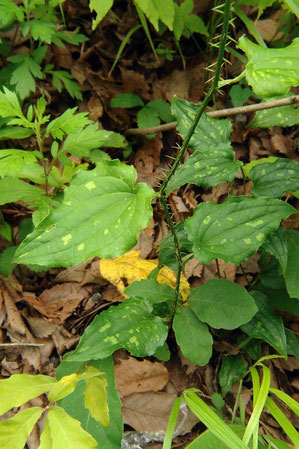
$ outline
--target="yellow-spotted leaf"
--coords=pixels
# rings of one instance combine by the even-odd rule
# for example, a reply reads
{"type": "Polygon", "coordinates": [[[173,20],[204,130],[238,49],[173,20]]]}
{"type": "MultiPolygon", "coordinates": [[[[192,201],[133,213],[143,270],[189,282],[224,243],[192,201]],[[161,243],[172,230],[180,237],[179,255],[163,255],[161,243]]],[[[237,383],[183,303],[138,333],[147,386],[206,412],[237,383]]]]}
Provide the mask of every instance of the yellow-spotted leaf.
{"type": "Polygon", "coordinates": [[[288,95],[291,87],[299,85],[299,40],[295,39],[290,45],[284,48],[268,48],[262,47],[252,42],[243,35],[239,40],[239,47],[245,52],[248,59],[245,72],[246,78],[248,83],[253,89],[258,96],[265,99],[273,97],[288,95]]]}
{"type": "Polygon", "coordinates": [[[117,160],[101,160],[93,170],[86,171],[80,170],[73,176],[69,187],[64,190],[64,199],[26,238],[19,247],[16,256],[19,263],[41,265],[45,267],[64,266],[72,266],[84,262],[91,257],[97,256],[106,258],[119,256],[135,246],[139,232],[148,225],[152,215],[151,201],[155,195],[153,189],[145,183],[136,183],[137,173],[134,167],[126,165],[117,160]]]}
{"type": "Polygon", "coordinates": [[[0,423],[0,449],[24,449],[25,444],[35,424],[40,417],[42,413],[42,408],[38,407],[33,407],[24,410],[14,416],[14,417],[0,423]]]}
{"type": "Polygon", "coordinates": [[[252,198],[241,196],[237,197],[231,197],[222,204],[216,204],[209,202],[201,203],[195,208],[193,216],[185,221],[185,229],[188,237],[193,243],[193,251],[196,257],[200,262],[208,264],[213,260],[217,258],[221,258],[227,263],[233,263],[237,264],[241,263],[257,251],[260,246],[265,242],[269,235],[275,231],[279,226],[281,219],[286,218],[297,210],[290,205],[280,200],[266,197],[252,198]]]}
{"type": "Polygon", "coordinates": [[[85,331],[75,351],[67,353],[63,359],[69,362],[78,361],[98,360],[106,358],[118,349],[122,348],[126,349],[133,355],[137,357],[143,357],[153,355],[159,347],[163,345],[166,339],[168,332],[168,328],[159,316],[154,316],[152,307],[149,302],[140,300],[140,298],[131,298],[124,301],[120,305],[110,307],[95,318],[85,331]]]}
{"type": "Polygon", "coordinates": [[[60,407],[51,407],[47,417],[49,424],[52,441],[52,449],[73,449],[77,448],[84,449],[96,449],[98,445],[95,439],[81,427],[80,422],[69,415],[60,407]]]}
{"type": "Polygon", "coordinates": [[[34,398],[52,389],[53,385],[57,382],[54,378],[48,376],[42,375],[16,374],[6,379],[0,380],[0,415],[4,414],[13,407],[17,407],[34,398]]]}
{"type": "Polygon", "coordinates": [[[106,388],[108,384],[105,377],[98,377],[100,376],[86,379],[86,387],[84,393],[84,406],[89,410],[92,417],[101,424],[106,427],[109,426],[109,410],[107,400],[107,395],[106,388]]]}
{"type": "MultiPolygon", "coordinates": [[[[159,263],[158,259],[145,260],[140,257],[140,250],[134,250],[114,259],[102,259],[100,262],[100,270],[103,277],[108,280],[117,287],[119,291],[123,294],[126,287],[124,280],[126,280],[128,286],[133,282],[148,278],[148,276],[154,269],[158,267],[159,263]]],[[[159,272],[156,280],[159,283],[168,285],[172,288],[175,288],[176,284],[176,276],[174,272],[167,267],[163,267],[159,272]]],[[[190,287],[188,282],[183,274],[181,277],[180,292],[183,300],[186,300],[190,292],[190,287]]]]}

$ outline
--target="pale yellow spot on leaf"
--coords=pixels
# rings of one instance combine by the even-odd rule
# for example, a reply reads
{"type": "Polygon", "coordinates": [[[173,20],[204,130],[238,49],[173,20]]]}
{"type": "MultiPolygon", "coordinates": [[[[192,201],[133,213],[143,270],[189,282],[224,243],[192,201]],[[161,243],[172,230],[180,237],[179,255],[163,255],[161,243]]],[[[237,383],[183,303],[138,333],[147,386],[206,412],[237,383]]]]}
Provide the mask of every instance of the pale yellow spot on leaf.
{"type": "Polygon", "coordinates": [[[80,244],[79,244],[77,248],[79,250],[77,251],[82,251],[84,249],[85,245],[86,244],[82,243],[80,244]]]}
{"type": "Polygon", "coordinates": [[[89,191],[95,189],[96,187],[95,183],[92,181],[91,181],[86,184],[85,185],[85,186],[89,191]]]}
{"type": "Polygon", "coordinates": [[[72,234],[68,234],[68,235],[62,237],[62,241],[63,241],[65,246],[68,245],[69,242],[72,238],[72,234]]]}

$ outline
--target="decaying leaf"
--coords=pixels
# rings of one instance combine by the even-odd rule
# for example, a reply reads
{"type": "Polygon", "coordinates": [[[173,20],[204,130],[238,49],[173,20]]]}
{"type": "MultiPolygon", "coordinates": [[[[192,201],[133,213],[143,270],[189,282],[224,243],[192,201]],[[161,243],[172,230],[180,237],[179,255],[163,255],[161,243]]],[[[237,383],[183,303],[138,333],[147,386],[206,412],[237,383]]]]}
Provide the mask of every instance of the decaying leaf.
{"type": "MultiPolygon", "coordinates": [[[[133,282],[143,279],[147,279],[148,275],[158,266],[158,259],[146,260],[140,258],[140,250],[134,250],[114,259],[102,259],[100,262],[100,267],[101,275],[115,285],[122,294],[127,286],[133,282]]],[[[176,281],[176,277],[174,272],[167,267],[163,267],[159,272],[157,278],[157,282],[166,284],[175,289],[176,281]]],[[[180,290],[183,300],[187,300],[190,290],[190,286],[183,274],[181,278],[180,290]]]]}
{"type": "Polygon", "coordinates": [[[115,365],[115,373],[117,389],[122,396],[127,396],[133,393],[149,391],[158,391],[165,387],[168,381],[168,371],[160,362],[151,362],[148,360],[139,361],[132,357],[127,358],[129,359],[122,359],[119,364],[115,365]]]}

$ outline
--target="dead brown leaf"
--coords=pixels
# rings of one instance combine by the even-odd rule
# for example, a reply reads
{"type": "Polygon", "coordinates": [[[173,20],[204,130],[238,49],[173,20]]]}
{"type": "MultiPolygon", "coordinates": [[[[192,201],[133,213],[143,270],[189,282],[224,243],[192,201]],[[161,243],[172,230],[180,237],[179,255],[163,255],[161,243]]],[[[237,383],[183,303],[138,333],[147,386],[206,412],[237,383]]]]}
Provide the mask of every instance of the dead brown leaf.
{"type": "Polygon", "coordinates": [[[88,261],[82,264],[76,265],[77,266],[67,268],[59,273],[54,279],[54,283],[77,282],[81,284],[82,286],[86,284],[90,284],[105,285],[106,281],[101,277],[98,266],[98,257],[88,261]]]}
{"type": "Polygon", "coordinates": [[[192,76],[188,71],[184,71],[174,70],[169,77],[164,80],[165,97],[170,103],[172,100],[174,95],[178,96],[181,99],[189,99],[189,89],[192,76]]]}
{"type": "MultiPolygon", "coordinates": [[[[138,431],[145,432],[165,432],[173,403],[177,397],[176,394],[149,392],[143,393],[134,393],[122,399],[122,411],[124,423],[129,425],[138,431]]],[[[178,434],[184,434],[190,431],[194,425],[199,421],[186,406],[182,405],[183,412],[180,412],[178,420],[177,429],[178,434]]]]}
{"type": "Polygon", "coordinates": [[[124,397],[133,393],[137,393],[149,391],[157,391],[162,390],[168,381],[168,371],[160,362],[151,362],[147,360],[139,361],[131,356],[128,359],[121,359],[119,364],[115,364],[115,373],[117,389],[120,394],[124,397]]]}

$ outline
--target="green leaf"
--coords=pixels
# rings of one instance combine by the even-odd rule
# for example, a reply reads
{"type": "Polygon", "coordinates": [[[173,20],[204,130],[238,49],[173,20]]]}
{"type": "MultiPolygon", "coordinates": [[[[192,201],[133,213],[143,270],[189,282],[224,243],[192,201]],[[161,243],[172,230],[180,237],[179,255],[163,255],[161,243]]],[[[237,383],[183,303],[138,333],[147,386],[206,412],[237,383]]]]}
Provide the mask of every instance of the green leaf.
{"type": "Polygon", "coordinates": [[[299,58],[298,54],[299,44],[299,40],[295,39],[290,45],[284,48],[275,49],[262,47],[253,43],[243,35],[239,40],[239,47],[246,53],[248,60],[245,71],[246,78],[248,83],[253,89],[258,96],[265,99],[277,96],[283,96],[288,95],[291,87],[299,84],[299,58]]]}
{"type": "Polygon", "coordinates": [[[137,112],[137,119],[138,127],[141,128],[148,128],[157,126],[161,123],[160,122],[159,114],[154,110],[149,107],[146,106],[137,112]]]}
{"type": "Polygon", "coordinates": [[[299,303],[297,299],[290,297],[286,289],[287,288],[282,288],[278,289],[266,287],[261,281],[255,286],[255,290],[259,291],[271,298],[272,307],[280,311],[286,312],[294,316],[299,316],[299,303]]]}
{"type": "Polygon", "coordinates": [[[263,246],[266,252],[274,256],[278,260],[283,271],[283,273],[286,271],[288,254],[288,251],[286,239],[284,227],[281,224],[277,231],[270,235],[266,241],[263,246]]]}
{"type": "Polygon", "coordinates": [[[29,202],[34,201],[38,199],[45,194],[45,191],[39,188],[17,179],[9,177],[4,178],[6,179],[0,179],[0,205],[21,200],[25,202],[29,202]]]}
{"type": "MultiPolygon", "coordinates": [[[[226,445],[225,446],[224,442],[219,439],[215,434],[210,431],[212,430],[206,430],[193,440],[186,448],[187,449],[227,449],[230,447],[226,445]]],[[[243,434],[244,434],[245,426],[241,425],[235,425],[229,424],[228,427],[236,433],[238,437],[242,438],[243,434]]],[[[263,449],[263,448],[259,446],[259,449],[263,449]]]]}
{"type": "Polygon", "coordinates": [[[294,230],[287,230],[286,234],[288,249],[288,257],[287,266],[285,274],[285,278],[286,286],[288,292],[290,296],[299,299],[299,285],[298,281],[299,277],[299,238],[298,231],[294,230]]]}
{"type": "MultiPolygon", "coordinates": [[[[160,265],[165,265],[173,270],[177,270],[177,261],[172,234],[169,232],[163,240],[158,249],[158,256],[160,265]]],[[[191,253],[192,253],[192,243],[188,240],[184,226],[184,222],[181,222],[177,224],[176,223],[175,227],[177,238],[180,246],[181,256],[184,257],[191,253]]]]}
{"type": "Polygon", "coordinates": [[[18,263],[35,263],[45,266],[74,266],[96,255],[103,258],[116,257],[123,254],[135,245],[140,231],[148,225],[152,215],[151,201],[154,196],[153,188],[143,183],[139,183],[134,187],[137,175],[134,167],[123,164],[117,160],[110,161],[102,160],[93,171],[78,171],[72,179],[70,187],[65,189],[64,200],[21,244],[17,253],[18,263]]]}
{"type": "Polygon", "coordinates": [[[92,24],[92,30],[96,30],[95,29],[111,8],[113,4],[113,0],[90,0],[89,3],[89,8],[91,12],[95,11],[96,13],[96,19],[93,19],[92,24]]]}
{"type": "Polygon", "coordinates": [[[17,247],[18,246],[12,246],[3,250],[0,254],[0,274],[5,277],[8,277],[11,272],[12,272],[16,265],[15,263],[12,263],[17,247]]]}
{"type": "Polygon", "coordinates": [[[268,163],[273,163],[280,159],[279,158],[274,156],[270,156],[270,157],[263,158],[256,160],[251,161],[251,162],[244,165],[243,167],[243,171],[245,175],[245,176],[249,177],[249,176],[251,169],[257,165],[268,163]]]}
{"type": "MultiPolygon", "coordinates": [[[[216,120],[204,114],[203,114],[190,141],[189,146],[194,150],[194,154],[182,165],[178,169],[175,174],[171,179],[166,190],[168,195],[174,190],[178,188],[182,185],[190,182],[200,186],[209,187],[216,185],[221,182],[230,181],[235,177],[242,163],[239,161],[234,162],[234,158],[235,154],[230,144],[231,123],[227,120],[216,120]]],[[[197,110],[199,106],[193,103],[175,98],[172,101],[172,113],[176,118],[178,122],[178,130],[184,140],[192,124],[197,110]]]]}
{"type": "Polygon", "coordinates": [[[248,449],[248,447],[218,415],[200,398],[198,397],[192,389],[184,390],[183,397],[188,406],[191,410],[211,431],[214,434],[225,444],[232,449],[248,449]]]}
{"type": "Polygon", "coordinates": [[[125,294],[129,297],[138,297],[146,300],[152,305],[157,304],[162,302],[173,301],[174,297],[174,290],[166,284],[161,284],[151,279],[132,282],[125,290],[125,294]]]}
{"type": "Polygon", "coordinates": [[[35,201],[34,206],[34,207],[38,207],[37,208],[32,215],[32,220],[35,227],[36,227],[49,215],[53,201],[49,197],[45,195],[35,201]]]}
{"type": "Polygon", "coordinates": [[[171,113],[171,109],[169,103],[159,98],[152,101],[147,104],[146,107],[156,112],[160,118],[162,120],[167,123],[167,122],[171,122],[174,118],[171,113]]]}
{"type": "Polygon", "coordinates": [[[163,3],[159,0],[134,0],[138,7],[140,8],[157,31],[159,31],[158,21],[161,20],[171,31],[173,30],[174,12],[174,4],[173,0],[163,0],[163,3]]]}
{"type": "Polygon", "coordinates": [[[166,191],[168,196],[173,190],[177,189],[183,185],[189,183],[204,187],[211,187],[223,182],[231,182],[236,176],[238,171],[242,164],[240,161],[234,161],[235,154],[230,144],[218,144],[218,145],[207,147],[201,151],[197,151],[182,165],[178,168],[168,185],[166,191]]]}
{"type": "Polygon", "coordinates": [[[222,395],[225,396],[231,389],[234,384],[240,381],[245,374],[247,370],[247,363],[241,355],[234,356],[222,356],[222,362],[220,370],[218,376],[219,383],[221,387],[222,391],[222,395]]]}
{"type": "Polygon", "coordinates": [[[299,360],[299,339],[294,332],[288,329],[285,329],[285,331],[287,342],[287,354],[295,356],[296,359],[299,360]]]}
{"type": "Polygon", "coordinates": [[[45,420],[45,425],[40,437],[40,444],[38,448],[39,449],[53,449],[50,428],[48,419],[45,420]]]}
{"type": "Polygon", "coordinates": [[[237,107],[242,106],[253,93],[251,89],[247,87],[243,88],[238,84],[231,86],[229,93],[230,96],[234,107],[237,107]]]}
{"type": "Polygon", "coordinates": [[[1,0],[0,3],[0,28],[5,28],[9,25],[16,19],[20,22],[24,21],[24,14],[22,8],[14,3],[13,1],[9,0],[1,0]]]}
{"type": "Polygon", "coordinates": [[[16,374],[7,379],[0,380],[0,390],[1,396],[0,411],[0,415],[4,414],[13,407],[17,407],[34,398],[50,390],[56,381],[56,379],[43,375],[16,374]]]}
{"type": "Polygon", "coordinates": [[[0,129],[0,141],[10,139],[23,139],[28,137],[33,134],[33,130],[23,128],[18,126],[2,126],[0,129]]]}
{"type": "Polygon", "coordinates": [[[73,418],[60,407],[51,407],[48,413],[47,418],[49,425],[53,449],[68,448],[73,448],[77,447],[81,449],[97,449],[97,443],[95,439],[81,427],[81,425],[79,421],[73,418]]]}
{"type": "Polygon", "coordinates": [[[211,279],[204,284],[192,290],[189,296],[188,303],[191,309],[200,320],[205,322],[215,328],[230,329],[234,329],[249,321],[255,315],[258,310],[253,299],[249,294],[244,287],[225,279],[211,279]]]}
{"type": "Polygon", "coordinates": [[[249,125],[249,127],[261,127],[267,128],[275,126],[286,127],[296,125],[299,123],[299,109],[291,105],[285,105],[287,106],[282,106],[271,109],[266,109],[261,111],[257,111],[253,119],[249,125]]]}
{"type": "Polygon", "coordinates": [[[52,83],[55,88],[60,92],[62,91],[63,85],[71,97],[80,100],[82,100],[82,95],[79,84],[77,83],[72,75],[66,71],[62,70],[59,71],[57,70],[53,71],[49,71],[52,76],[52,83]]]}
{"type": "Polygon", "coordinates": [[[38,407],[33,407],[22,411],[17,414],[13,417],[5,421],[0,422],[0,447],[4,449],[23,449],[28,438],[35,424],[40,417],[42,413],[42,408],[38,407]]]}
{"type": "Polygon", "coordinates": [[[252,193],[255,196],[267,196],[276,198],[280,198],[288,191],[295,192],[299,187],[299,164],[288,159],[283,159],[281,158],[273,163],[263,163],[263,164],[254,166],[250,171],[249,176],[253,184],[252,193]]]}
{"type": "Polygon", "coordinates": [[[27,121],[24,116],[17,96],[15,92],[9,90],[5,87],[3,87],[4,92],[0,91],[0,116],[4,118],[11,117],[15,117],[24,118],[25,121],[27,121]]]}
{"type": "MultiPolygon", "coordinates": [[[[64,113],[53,120],[48,124],[45,135],[47,138],[51,134],[54,139],[58,138],[59,140],[63,139],[64,134],[68,134],[76,132],[88,125],[92,123],[90,119],[88,119],[86,112],[82,113],[76,113],[77,107],[73,108],[67,109],[64,113]]],[[[0,104],[0,112],[1,110],[1,102],[0,104]]]]}
{"type": "Polygon", "coordinates": [[[267,296],[260,292],[253,292],[252,294],[258,307],[258,311],[251,321],[241,327],[242,331],[251,337],[261,339],[267,342],[281,354],[285,356],[287,355],[286,338],[283,322],[281,317],[275,314],[271,305],[271,298],[268,299],[267,296]]]}
{"type": "Polygon", "coordinates": [[[192,33],[199,33],[208,37],[209,37],[209,33],[207,28],[205,24],[202,19],[198,16],[194,14],[190,14],[186,19],[185,23],[185,27],[192,33]]]}
{"type": "Polygon", "coordinates": [[[14,149],[4,150],[6,149],[0,149],[0,177],[9,176],[13,176],[20,172],[24,164],[30,164],[35,162],[38,156],[39,158],[41,154],[37,151],[29,151],[14,149]]]}
{"type": "Polygon", "coordinates": [[[213,259],[222,258],[225,262],[239,264],[255,253],[260,246],[264,243],[268,236],[276,230],[279,226],[281,219],[286,218],[296,210],[290,205],[280,200],[269,198],[250,198],[243,196],[237,197],[229,197],[223,204],[214,204],[210,202],[202,203],[195,208],[193,216],[185,221],[185,228],[188,237],[193,243],[193,251],[197,259],[203,263],[210,263],[213,259]]]}
{"type": "Polygon", "coordinates": [[[90,155],[90,151],[99,147],[118,147],[122,148],[126,146],[127,142],[125,138],[120,134],[110,131],[102,130],[98,129],[98,125],[95,123],[90,125],[83,129],[79,129],[69,134],[64,142],[62,151],[68,152],[77,156],[82,157],[87,157],[90,155]]]}
{"type": "Polygon", "coordinates": [[[144,106],[144,102],[143,101],[139,96],[139,95],[132,93],[123,93],[111,99],[110,104],[111,107],[122,108],[133,108],[141,106],[143,107],[144,106]]]}
{"type": "Polygon", "coordinates": [[[171,354],[167,343],[165,342],[162,346],[157,349],[153,355],[153,357],[157,358],[158,360],[165,361],[165,362],[169,360],[171,356],[171,354]]]}
{"type": "Polygon", "coordinates": [[[210,333],[207,325],[201,322],[189,307],[185,306],[181,306],[177,311],[174,318],[173,327],[177,343],[179,345],[184,356],[193,363],[202,366],[208,363],[212,354],[213,337],[210,333]]]}
{"type": "Polygon", "coordinates": [[[0,212],[0,235],[1,235],[7,240],[10,242],[12,241],[12,229],[10,225],[5,220],[1,211],[0,212]]]}
{"type": "MultiPolygon", "coordinates": [[[[99,361],[92,361],[90,365],[105,373],[108,382],[107,393],[110,419],[110,423],[109,427],[104,427],[91,417],[90,412],[84,406],[84,394],[85,386],[84,382],[79,382],[74,392],[60,401],[60,405],[72,416],[80,421],[83,428],[91,434],[96,440],[100,447],[107,449],[119,449],[121,444],[122,434],[122,426],[121,403],[115,385],[113,356],[99,361]]],[[[76,372],[83,366],[85,362],[69,362],[63,361],[57,368],[56,373],[58,378],[76,372]]]]}
{"type": "Polygon", "coordinates": [[[105,427],[109,426],[109,410],[107,402],[107,395],[106,388],[108,384],[104,377],[95,377],[86,380],[86,387],[84,393],[84,405],[90,412],[91,416],[103,426],[105,427]]]}
{"type": "Polygon", "coordinates": [[[16,64],[16,67],[13,72],[10,80],[10,84],[15,86],[16,91],[20,96],[22,100],[30,94],[30,92],[35,92],[35,78],[42,79],[44,78],[40,65],[28,54],[25,55],[17,54],[6,59],[16,64]]]}
{"type": "MultiPolygon", "coordinates": [[[[189,145],[194,151],[198,150],[202,151],[202,149],[208,147],[220,144],[230,144],[230,134],[232,130],[232,126],[230,121],[225,119],[213,119],[204,113],[201,118],[190,141],[189,145]]],[[[183,140],[184,140],[194,120],[197,109],[201,106],[194,103],[174,97],[171,103],[171,111],[173,116],[177,119],[178,123],[177,128],[183,140]]]]}
{"type": "Polygon", "coordinates": [[[37,19],[33,19],[28,22],[22,22],[21,27],[24,36],[26,36],[29,32],[33,39],[49,44],[51,43],[56,32],[56,27],[54,23],[49,22],[42,20],[37,19]]]}
{"type": "Polygon", "coordinates": [[[168,329],[161,318],[156,316],[151,316],[152,308],[149,303],[140,301],[140,299],[132,298],[125,301],[117,306],[110,307],[95,318],[85,331],[75,351],[66,354],[65,360],[70,361],[86,361],[92,359],[102,359],[107,357],[120,348],[125,348],[133,355],[137,357],[142,357],[152,355],[158,347],[162,346],[167,337],[168,329]]]}
{"type": "Polygon", "coordinates": [[[185,23],[187,19],[188,16],[192,13],[193,7],[193,0],[186,0],[179,5],[178,6],[175,2],[174,5],[174,11],[175,11],[173,27],[173,31],[175,38],[179,41],[183,33],[185,27],[185,23]]]}

